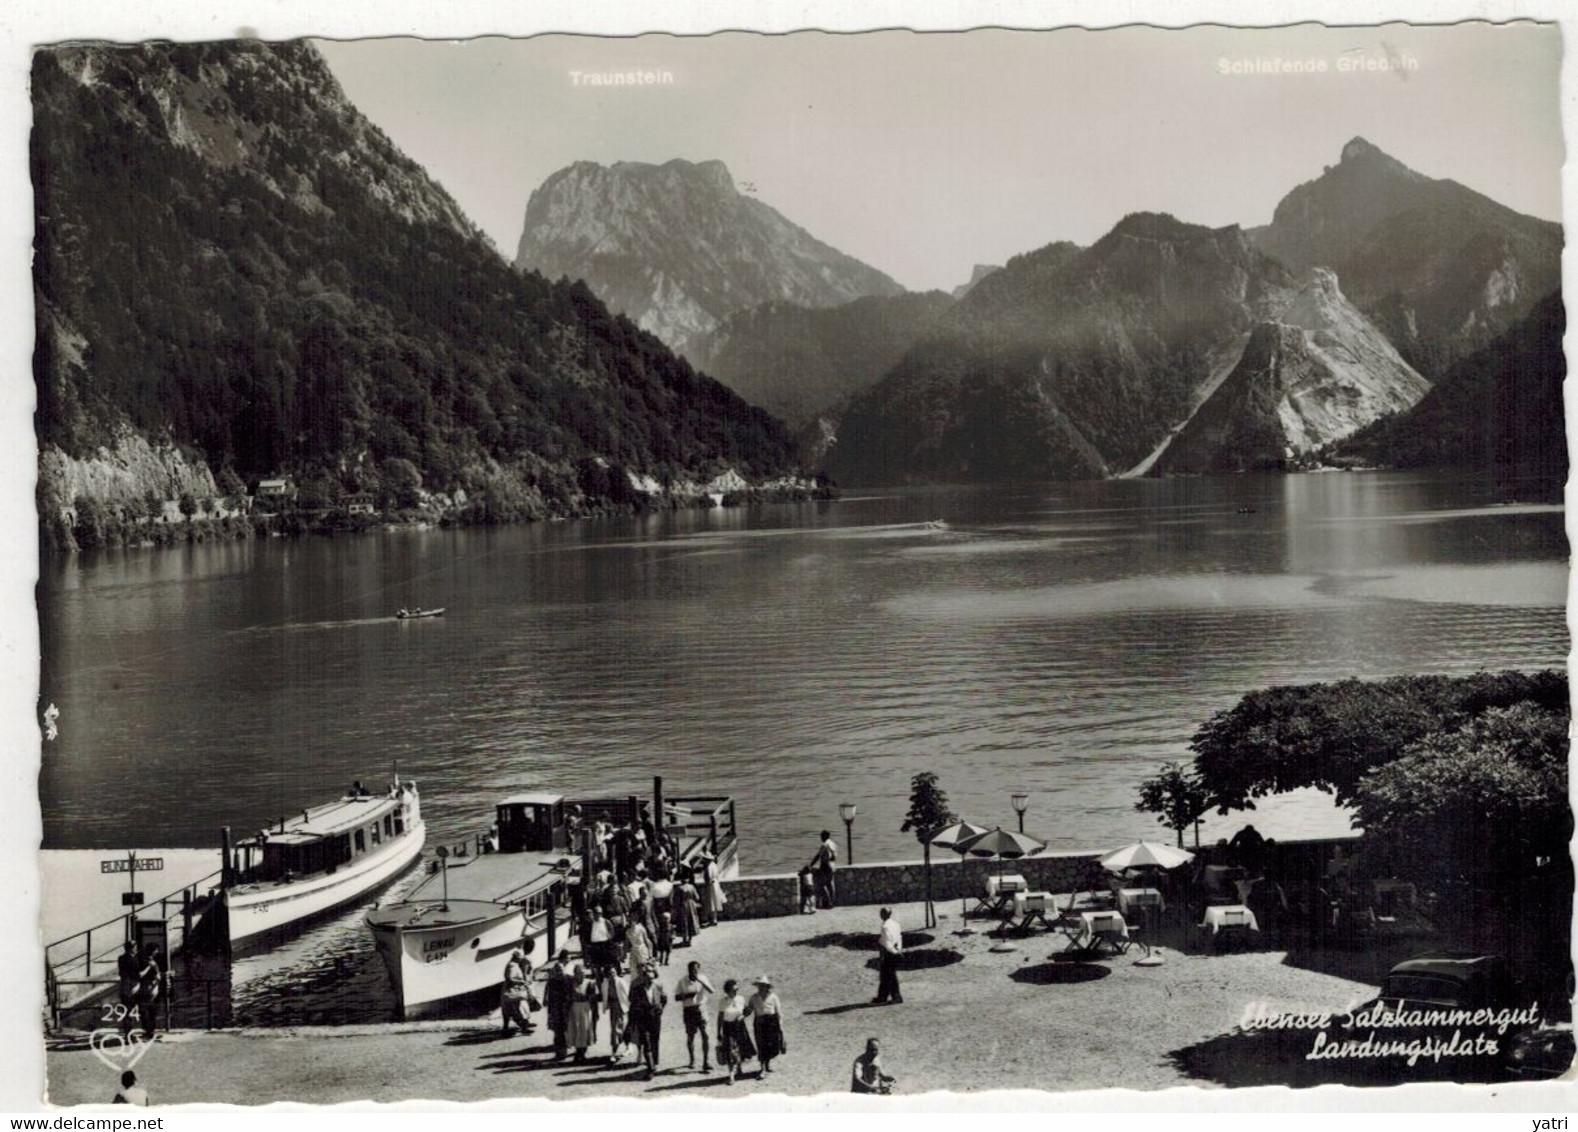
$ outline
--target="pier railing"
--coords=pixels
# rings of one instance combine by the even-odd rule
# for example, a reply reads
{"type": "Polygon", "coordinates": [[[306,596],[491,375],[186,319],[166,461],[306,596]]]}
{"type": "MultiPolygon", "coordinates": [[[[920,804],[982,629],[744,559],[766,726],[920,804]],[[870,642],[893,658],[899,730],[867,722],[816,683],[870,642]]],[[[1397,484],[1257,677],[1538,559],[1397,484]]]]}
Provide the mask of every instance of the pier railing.
{"type": "MultiPolygon", "coordinates": [[[[730,796],[712,796],[668,797],[664,799],[665,830],[679,839],[679,861],[688,862],[705,848],[716,858],[725,853],[734,845],[737,834],[735,802],[730,796]]],[[[579,808],[585,824],[601,821],[617,826],[628,823],[632,815],[632,805],[644,816],[650,816],[650,799],[632,795],[624,798],[576,798],[567,803],[579,808]]]]}
{"type": "Polygon", "coordinates": [[[52,1013],[101,996],[117,982],[116,959],[128,937],[129,921],[155,919],[164,923],[166,958],[180,949],[206,909],[206,891],[219,883],[219,869],[190,885],[137,906],[117,916],[46,945],[46,988],[52,1013]],[[156,917],[146,914],[157,909],[156,917]]]}
{"type": "Polygon", "coordinates": [[[705,849],[715,858],[721,858],[734,846],[737,835],[735,800],[727,796],[691,796],[665,799],[665,808],[670,819],[666,828],[677,837],[679,861],[688,862],[705,849]]]}

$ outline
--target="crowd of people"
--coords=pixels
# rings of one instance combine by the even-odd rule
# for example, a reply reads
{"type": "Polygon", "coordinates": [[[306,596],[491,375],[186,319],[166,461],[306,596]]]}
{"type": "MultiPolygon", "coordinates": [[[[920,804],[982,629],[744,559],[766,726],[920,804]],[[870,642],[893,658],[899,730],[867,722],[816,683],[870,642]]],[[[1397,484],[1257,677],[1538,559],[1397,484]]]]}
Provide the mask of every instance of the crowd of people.
{"type": "Polygon", "coordinates": [[[756,1078],[772,1071],[772,1061],[785,1051],[781,1003],[767,975],[752,981],[755,993],[746,995],[736,979],[725,980],[720,995],[694,959],[674,983],[672,997],[660,976],[676,949],[689,948],[698,933],[719,923],[725,903],[718,862],[707,850],[681,861],[672,840],[659,834],[649,821],[617,825],[602,821],[583,827],[578,810],[569,815],[571,845],[582,845],[590,865],[585,882],[570,889],[570,928],[580,941],[580,959],[574,960],[564,948],[538,972],[529,958],[535,941],[526,938],[506,962],[501,1002],[503,1032],[534,1033],[533,1012],[540,1010],[552,1035],[554,1059],[582,1062],[601,1039],[604,1019],[610,1065],[632,1058],[650,1078],[660,1070],[663,1015],[671,1000],[680,1004],[689,1068],[694,1069],[699,1045],[702,1071],[724,1070],[731,1082],[746,1074],[752,1061],[756,1078]]]}
{"type": "Polygon", "coordinates": [[[671,1001],[680,1004],[689,1069],[695,1069],[699,1046],[702,1072],[713,1072],[715,1063],[731,1083],[751,1071],[747,1063],[756,1062],[755,1078],[772,1072],[772,1061],[787,1051],[782,1022],[782,1004],[770,978],[764,974],[751,982],[755,992],[747,996],[736,979],[724,980],[720,996],[696,959],[687,963],[685,974],[674,982],[672,997],[663,983],[657,958],[634,947],[624,950],[622,958],[608,962],[620,949],[588,953],[586,939],[579,961],[565,948],[535,976],[529,957],[535,941],[527,938],[507,961],[501,1003],[504,1034],[509,1035],[512,1026],[529,1035],[537,1030],[531,1015],[540,1009],[551,1034],[553,1059],[583,1062],[602,1039],[602,1021],[607,1020],[608,1065],[620,1065],[628,1056],[651,1079],[660,1070],[664,1013],[671,1001]]]}

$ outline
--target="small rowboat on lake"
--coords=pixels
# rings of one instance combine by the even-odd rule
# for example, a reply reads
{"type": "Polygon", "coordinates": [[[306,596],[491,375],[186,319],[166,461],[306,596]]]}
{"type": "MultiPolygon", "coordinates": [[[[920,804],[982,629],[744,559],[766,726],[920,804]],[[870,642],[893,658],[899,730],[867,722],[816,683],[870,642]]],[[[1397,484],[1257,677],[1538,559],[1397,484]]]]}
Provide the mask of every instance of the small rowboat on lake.
{"type": "Polygon", "coordinates": [[[440,607],[435,609],[427,610],[419,608],[412,610],[402,608],[396,615],[397,620],[404,620],[437,617],[445,615],[446,607],[440,607]]]}

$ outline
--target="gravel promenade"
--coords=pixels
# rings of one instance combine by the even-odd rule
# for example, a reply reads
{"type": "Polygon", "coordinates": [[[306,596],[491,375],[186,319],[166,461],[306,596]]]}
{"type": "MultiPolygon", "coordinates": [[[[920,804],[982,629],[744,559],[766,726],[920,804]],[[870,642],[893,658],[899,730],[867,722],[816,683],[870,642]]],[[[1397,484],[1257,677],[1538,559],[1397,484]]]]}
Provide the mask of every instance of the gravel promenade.
{"type": "MultiPolygon", "coordinates": [[[[552,1062],[545,1025],[530,1037],[498,1038],[496,1017],[481,1021],[330,1028],[263,1029],[163,1035],[136,1067],[155,1103],[300,1101],[319,1104],[421,1098],[463,1101],[523,1097],[563,1100],[605,1096],[698,1097],[847,1091],[851,1063],[870,1035],[882,1039],[884,1064],[906,1096],[933,1090],[1159,1088],[1203,1083],[1185,1077],[1168,1054],[1232,1031],[1250,1001],[1340,1008],[1372,995],[1372,985],[1286,964],[1281,951],[1188,955],[1168,948],[1162,967],[1135,966],[1140,950],[1092,961],[1053,960],[1066,943],[1062,935],[1041,933],[1015,941],[1017,950],[1000,954],[986,934],[960,936],[956,903],[936,929],[922,932],[919,904],[897,909],[908,942],[900,1005],[874,1006],[876,907],[852,907],[798,917],[732,922],[704,931],[692,949],[678,949],[662,975],[670,994],[688,959],[697,959],[717,989],[728,976],[745,983],[766,972],[782,998],[788,1051],[765,1079],[737,1082],[687,1069],[679,1008],[665,1011],[660,1074],[650,1082],[626,1065],[607,1065],[606,1020],[585,1065],[552,1062]]],[[[50,1102],[62,1105],[105,1102],[114,1094],[116,1075],[79,1039],[53,1041],[47,1057],[50,1102]]]]}

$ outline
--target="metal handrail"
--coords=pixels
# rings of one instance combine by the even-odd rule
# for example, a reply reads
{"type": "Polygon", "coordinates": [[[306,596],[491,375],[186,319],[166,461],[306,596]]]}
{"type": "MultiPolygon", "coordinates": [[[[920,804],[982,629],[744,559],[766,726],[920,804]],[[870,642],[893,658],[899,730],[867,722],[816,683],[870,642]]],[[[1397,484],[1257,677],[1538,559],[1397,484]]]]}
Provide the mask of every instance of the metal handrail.
{"type": "MultiPolygon", "coordinates": [[[[168,894],[148,901],[108,920],[48,944],[45,949],[46,967],[52,969],[56,965],[50,956],[53,950],[80,937],[87,937],[84,954],[86,973],[91,973],[91,938],[93,933],[114,925],[124,924],[128,917],[133,917],[157,904],[161,906],[164,920],[170,918],[167,909],[169,901],[190,889],[195,892],[209,882],[222,876],[224,870],[220,869],[168,894]]],[[[62,961],[69,964],[75,956],[62,961]]]]}

